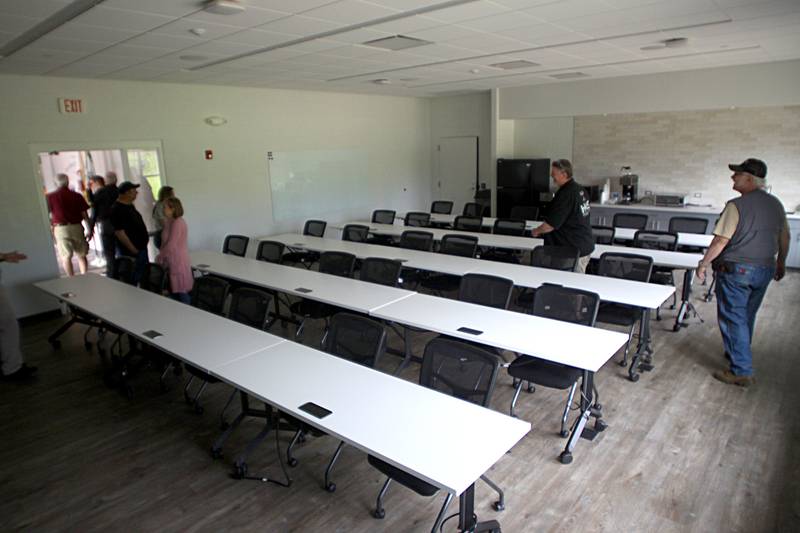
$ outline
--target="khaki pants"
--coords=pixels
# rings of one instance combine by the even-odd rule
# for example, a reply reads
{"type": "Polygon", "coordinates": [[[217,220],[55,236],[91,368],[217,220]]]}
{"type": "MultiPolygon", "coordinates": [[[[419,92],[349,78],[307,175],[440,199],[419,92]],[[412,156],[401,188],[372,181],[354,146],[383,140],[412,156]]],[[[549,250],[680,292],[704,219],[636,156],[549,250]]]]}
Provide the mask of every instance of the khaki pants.
{"type": "Polygon", "coordinates": [[[69,259],[72,257],[73,253],[81,257],[86,256],[88,252],[88,244],[85,238],[84,232],[82,224],[70,224],[55,226],[54,234],[59,253],[62,258],[69,259]]]}
{"type": "Polygon", "coordinates": [[[575,272],[585,273],[588,265],[591,258],[591,254],[586,256],[580,257],[576,263],[575,272]]]}
{"type": "Polygon", "coordinates": [[[2,373],[6,375],[13,373],[20,369],[23,361],[22,354],[20,348],[19,326],[9,298],[5,288],[0,284],[0,358],[2,373]]]}

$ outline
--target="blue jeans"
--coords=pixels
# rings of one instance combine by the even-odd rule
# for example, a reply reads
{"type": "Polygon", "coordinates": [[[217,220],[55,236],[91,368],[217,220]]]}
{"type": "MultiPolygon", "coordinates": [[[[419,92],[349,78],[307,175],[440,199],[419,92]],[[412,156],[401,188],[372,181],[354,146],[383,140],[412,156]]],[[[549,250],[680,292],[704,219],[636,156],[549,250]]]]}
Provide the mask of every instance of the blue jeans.
{"type": "Polygon", "coordinates": [[[145,268],[149,262],[149,258],[148,254],[147,249],[139,251],[135,257],[135,263],[133,275],[133,284],[138,285],[144,273],[145,268]]]}
{"type": "Polygon", "coordinates": [[[191,304],[191,297],[189,293],[170,293],[170,296],[174,299],[185,304],[191,304]]]}
{"type": "Polygon", "coordinates": [[[718,271],[716,275],[716,292],[719,325],[722,336],[724,347],[730,358],[732,373],[738,376],[753,376],[751,344],[754,330],[756,315],[770,282],[774,278],[775,267],[738,263],[728,263],[730,271],[718,271]]]}

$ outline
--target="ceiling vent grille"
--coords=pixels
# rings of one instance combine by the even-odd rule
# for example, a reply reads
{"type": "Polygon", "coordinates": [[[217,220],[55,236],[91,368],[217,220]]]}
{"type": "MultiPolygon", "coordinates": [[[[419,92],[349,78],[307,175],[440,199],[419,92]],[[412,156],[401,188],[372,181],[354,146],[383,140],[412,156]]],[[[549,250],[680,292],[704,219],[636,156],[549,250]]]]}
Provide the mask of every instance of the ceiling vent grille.
{"type": "Polygon", "coordinates": [[[394,51],[402,50],[432,44],[432,42],[420,39],[399,35],[383,38],[365,42],[364,41],[363,45],[394,51]]]}
{"type": "Polygon", "coordinates": [[[489,66],[500,69],[507,70],[536,67],[541,66],[540,64],[533,62],[525,60],[514,60],[512,61],[502,62],[489,65],[489,66]]]}

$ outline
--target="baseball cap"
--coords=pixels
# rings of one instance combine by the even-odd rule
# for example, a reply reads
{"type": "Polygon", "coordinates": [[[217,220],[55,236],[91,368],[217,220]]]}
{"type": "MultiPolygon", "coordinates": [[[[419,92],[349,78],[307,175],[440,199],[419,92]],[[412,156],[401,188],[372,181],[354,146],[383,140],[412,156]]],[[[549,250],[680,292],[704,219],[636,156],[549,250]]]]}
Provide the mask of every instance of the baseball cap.
{"type": "Polygon", "coordinates": [[[120,184],[118,188],[118,192],[119,194],[123,194],[127,192],[132,189],[136,189],[140,187],[140,184],[135,184],[129,181],[126,181],[121,184],[120,184]]]}
{"type": "Polygon", "coordinates": [[[740,164],[729,164],[729,169],[735,172],[744,172],[760,178],[765,178],[767,173],[767,165],[761,160],[753,158],[748,158],[740,164]]]}

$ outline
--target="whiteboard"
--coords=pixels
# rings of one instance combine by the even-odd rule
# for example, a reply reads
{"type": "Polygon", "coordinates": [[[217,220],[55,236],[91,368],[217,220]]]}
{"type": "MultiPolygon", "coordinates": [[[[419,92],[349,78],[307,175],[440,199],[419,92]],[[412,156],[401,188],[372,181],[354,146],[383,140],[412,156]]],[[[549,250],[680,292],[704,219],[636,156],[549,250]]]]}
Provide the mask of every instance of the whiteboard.
{"type": "Polygon", "coordinates": [[[323,150],[268,152],[267,161],[273,215],[274,221],[289,221],[320,217],[327,213],[352,210],[368,207],[374,202],[376,185],[373,180],[369,180],[367,155],[364,149],[332,149],[323,150]]]}

